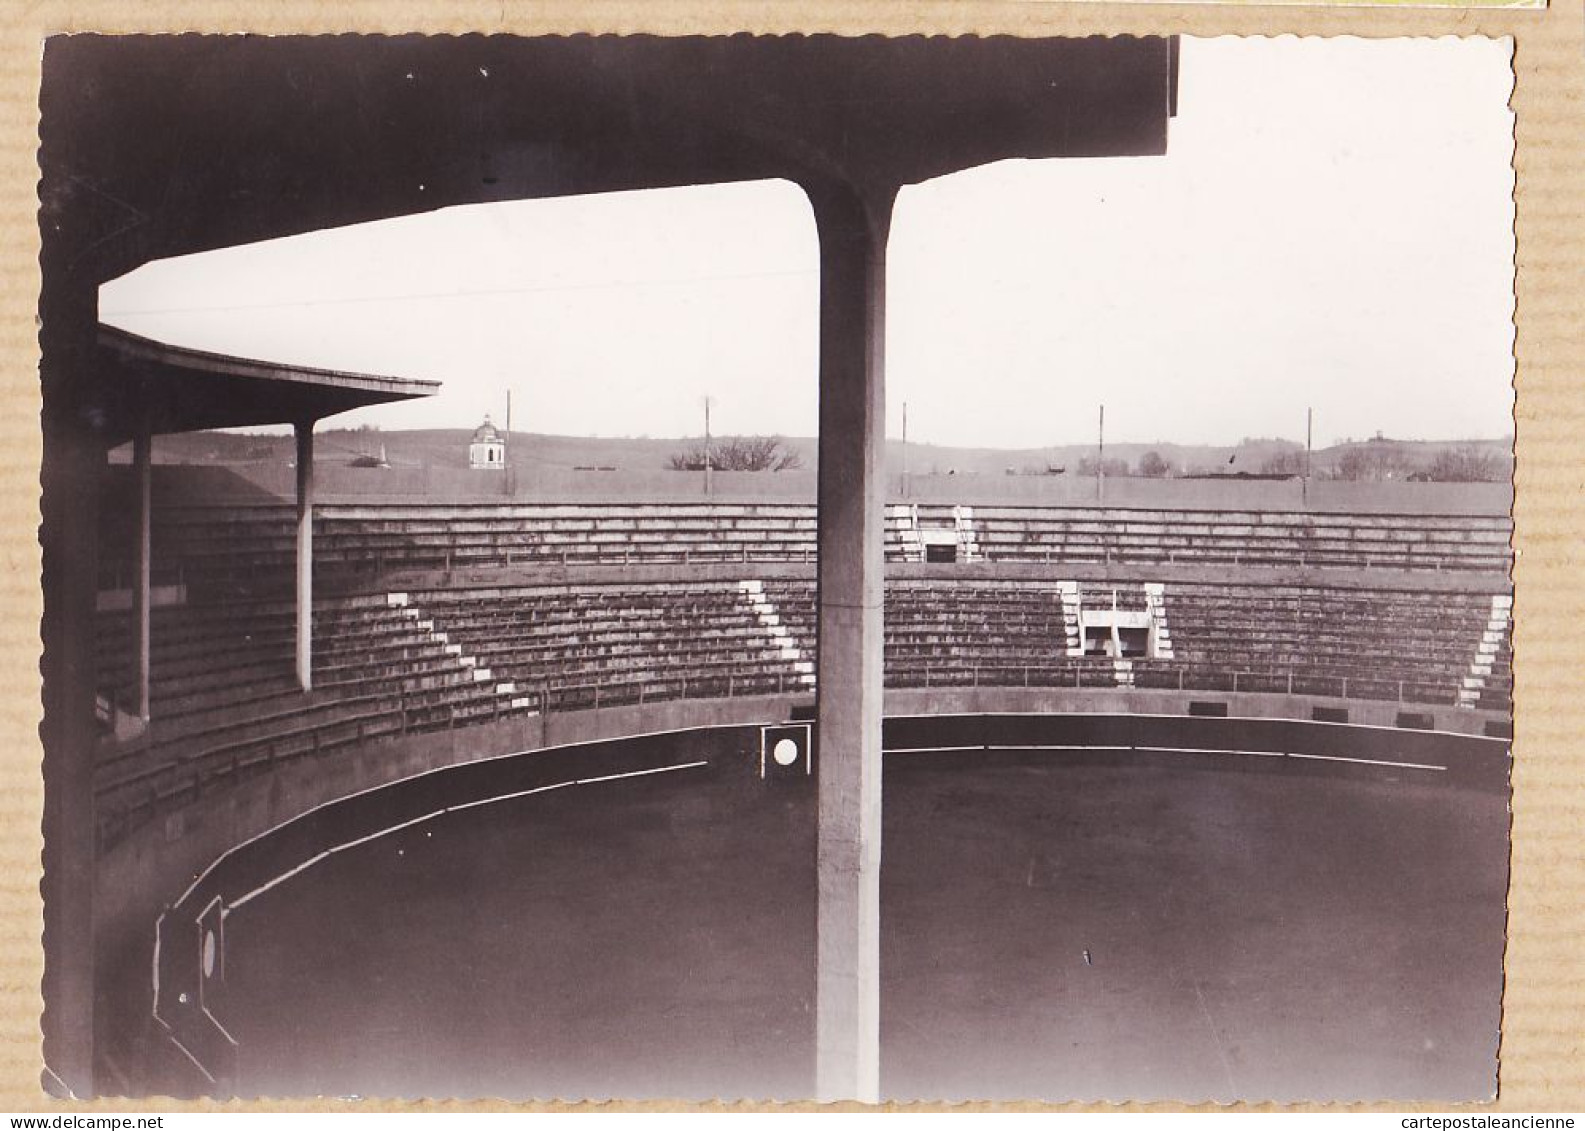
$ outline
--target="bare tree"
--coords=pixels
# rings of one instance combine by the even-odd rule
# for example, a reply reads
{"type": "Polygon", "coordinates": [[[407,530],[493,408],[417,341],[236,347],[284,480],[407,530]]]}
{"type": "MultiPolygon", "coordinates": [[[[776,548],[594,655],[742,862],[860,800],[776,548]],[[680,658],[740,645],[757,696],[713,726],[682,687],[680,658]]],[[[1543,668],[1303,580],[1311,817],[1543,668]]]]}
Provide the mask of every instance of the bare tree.
{"type": "MultiPolygon", "coordinates": [[[[707,462],[712,469],[723,471],[771,471],[796,470],[803,466],[801,453],[787,446],[780,437],[724,437],[710,443],[707,462]]],[[[667,465],[671,470],[700,471],[706,467],[706,446],[701,440],[668,457],[667,465]]]]}
{"type": "Polygon", "coordinates": [[[1456,448],[1443,450],[1436,455],[1427,470],[1427,478],[1436,482],[1477,482],[1492,481],[1501,478],[1499,461],[1492,451],[1472,445],[1462,445],[1456,448]]]}
{"type": "Polygon", "coordinates": [[[1402,480],[1412,478],[1419,470],[1419,466],[1410,453],[1397,443],[1377,439],[1349,447],[1339,456],[1332,474],[1333,478],[1349,481],[1376,481],[1393,479],[1402,480]]]}

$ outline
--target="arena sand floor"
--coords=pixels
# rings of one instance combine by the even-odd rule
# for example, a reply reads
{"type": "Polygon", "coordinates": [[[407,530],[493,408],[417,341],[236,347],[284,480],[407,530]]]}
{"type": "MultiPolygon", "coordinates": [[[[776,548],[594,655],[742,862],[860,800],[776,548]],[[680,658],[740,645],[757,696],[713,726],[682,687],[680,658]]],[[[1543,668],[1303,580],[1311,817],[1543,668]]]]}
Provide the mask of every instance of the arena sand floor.
{"type": "MultiPolygon", "coordinates": [[[[1020,752],[895,753],[886,757],[882,894],[882,1089],[886,1097],[924,1099],[1453,1099],[1489,1096],[1495,1085],[1507,866],[1507,796],[1410,770],[1236,755],[1020,752]]],[[[232,912],[226,927],[225,992],[216,1009],[239,1043],[237,1087],[242,1095],[808,1098],[813,1092],[815,894],[812,783],[764,783],[747,761],[708,766],[501,801],[427,821],[330,857],[232,912]]]]}

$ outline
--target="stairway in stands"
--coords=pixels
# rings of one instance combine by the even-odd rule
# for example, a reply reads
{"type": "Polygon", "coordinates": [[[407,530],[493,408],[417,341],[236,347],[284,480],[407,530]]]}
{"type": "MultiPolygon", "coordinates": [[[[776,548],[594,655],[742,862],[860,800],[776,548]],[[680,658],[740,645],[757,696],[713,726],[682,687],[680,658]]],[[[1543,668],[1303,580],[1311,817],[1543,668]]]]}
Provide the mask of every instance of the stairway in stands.
{"type": "Polygon", "coordinates": [[[925,549],[919,532],[918,509],[914,504],[899,503],[892,506],[893,524],[896,528],[901,550],[901,559],[908,562],[923,562],[925,558],[925,549]]]}
{"type": "Polygon", "coordinates": [[[813,688],[816,680],[814,663],[786,624],[774,600],[766,593],[763,581],[746,579],[739,582],[739,589],[744,599],[784,660],[791,665],[799,683],[808,688],[813,688]]]}
{"type": "Polygon", "coordinates": [[[1074,581],[1058,581],[1057,586],[1063,609],[1066,654],[1070,657],[1081,657],[1083,653],[1083,641],[1081,629],[1081,606],[1079,584],[1074,581]]]}
{"type": "Polygon", "coordinates": [[[1155,628],[1155,641],[1154,658],[1169,661],[1175,658],[1170,629],[1168,622],[1165,598],[1165,587],[1163,583],[1147,582],[1143,584],[1147,608],[1151,615],[1155,628]]]}
{"type": "Polygon", "coordinates": [[[387,607],[398,611],[400,616],[411,622],[414,629],[426,634],[430,643],[441,648],[444,654],[454,658],[458,673],[466,672],[474,683],[485,685],[494,684],[493,690],[503,701],[506,707],[513,710],[527,710],[533,707],[533,699],[526,695],[511,681],[494,682],[491,669],[480,665],[476,657],[465,652],[462,644],[451,641],[446,633],[438,629],[434,618],[415,602],[409,593],[393,592],[386,594],[387,607]]]}
{"type": "MultiPolygon", "coordinates": [[[[1136,584],[1118,584],[1087,582],[1076,587],[1080,610],[1085,607],[1115,611],[1146,612],[1150,606],[1150,596],[1136,584]]],[[[1116,686],[1128,688],[1135,686],[1135,675],[1133,659],[1121,655],[1110,658],[1116,686]]]]}
{"type": "Polygon", "coordinates": [[[1490,613],[1467,674],[1463,677],[1457,698],[1458,706],[1472,709],[1493,698],[1488,693],[1488,684],[1500,682],[1509,678],[1509,656],[1511,652],[1512,595],[1494,595],[1491,599],[1490,613]]]}
{"type": "Polygon", "coordinates": [[[958,540],[958,560],[965,562],[974,562],[983,558],[976,536],[973,509],[967,506],[954,506],[953,517],[958,540]]]}

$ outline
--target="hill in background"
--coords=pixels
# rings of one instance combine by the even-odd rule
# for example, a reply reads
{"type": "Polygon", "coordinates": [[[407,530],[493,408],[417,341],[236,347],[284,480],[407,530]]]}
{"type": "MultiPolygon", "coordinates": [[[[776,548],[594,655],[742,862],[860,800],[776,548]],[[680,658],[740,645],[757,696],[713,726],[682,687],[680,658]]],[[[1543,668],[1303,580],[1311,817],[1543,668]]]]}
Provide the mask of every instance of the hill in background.
{"type": "MultiPolygon", "coordinates": [[[[1512,439],[1417,441],[1378,437],[1319,448],[1312,455],[1313,477],[1353,480],[1399,480],[1431,476],[1433,469],[1467,472],[1455,477],[1506,482],[1512,473],[1512,439]]],[[[1297,474],[1303,470],[1303,446],[1279,439],[1248,438],[1231,446],[1125,442],[1106,444],[1106,475],[1297,474]]],[[[888,470],[921,477],[939,475],[1094,475],[1095,445],[1068,445],[1034,449],[971,448],[928,444],[888,442],[888,470]]],[[[519,467],[610,470],[667,475],[671,459],[698,447],[702,438],[602,438],[515,433],[509,459],[519,467]]],[[[326,429],[316,432],[316,456],[323,465],[345,465],[382,454],[393,469],[467,468],[471,429],[385,431],[326,429]]],[[[295,457],[290,435],[199,432],[158,437],[154,457],[160,463],[224,466],[268,463],[285,464],[295,457]]],[[[817,441],[810,437],[789,437],[781,443],[808,472],[817,466],[817,441]]],[[[117,452],[117,463],[129,458],[125,446],[117,452]]]]}

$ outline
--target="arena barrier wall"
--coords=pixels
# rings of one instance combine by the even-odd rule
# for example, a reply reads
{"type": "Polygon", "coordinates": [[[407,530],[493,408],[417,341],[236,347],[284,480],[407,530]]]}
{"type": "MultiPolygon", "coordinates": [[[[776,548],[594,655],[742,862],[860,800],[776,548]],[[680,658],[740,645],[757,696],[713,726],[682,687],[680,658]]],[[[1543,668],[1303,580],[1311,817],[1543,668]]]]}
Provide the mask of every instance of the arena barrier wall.
{"type": "MultiPolygon", "coordinates": [[[[469,727],[374,740],[324,757],[298,760],[205,794],[191,804],[136,829],[104,854],[98,864],[100,941],[111,952],[127,942],[127,930],[176,897],[182,885],[226,851],[321,806],[355,794],[451,766],[569,744],[622,739],[631,735],[782,720],[813,709],[812,695],[677,700],[554,714],[519,716],[469,727]]],[[[1118,688],[980,688],[887,689],[884,702],[887,715],[1037,714],[1056,718],[1101,715],[1175,721],[1194,726],[1206,720],[1189,718],[1197,703],[1219,704],[1229,717],[1218,722],[1309,720],[1317,707],[1346,711],[1349,726],[1378,728],[1407,742],[1419,741],[1398,724],[1401,711],[1427,720],[1432,733],[1481,739],[1492,714],[1449,707],[1405,707],[1397,703],[1322,699],[1255,693],[1187,692],[1118,688]]]]}
{"type": "MultiPolygon", "coordinates": [[[[1059,562],[1050,564],[984,561],[945,563],[887,562],[886,578],[964,582],[1022,580],[1041,583],[1059,580],[1136,585],[1144,582],[1217,584],[1464,593],[1506,592],[1511,588],[1505,575],[1467,571],[1410,570],[1375,567],[1368,570],[1324,567],[1224,565],[1059,562]]],[[[808,580],[817,576],[814,564],[755,562],[748,569],[732,563],[602,565],[566,566],[556,564],[459,568],[449,571],[423,570],[392,571],[382,576],[381,590],[418,591],[445,588],[506,588],[516,586],[579,584],[641,584],[660,585],[704,581],[734,582],[744,578],[808,580]]],[[[338,592],[338,585],[326,584],[324,592],[338,592]]],[[[359,593],[368,587],[340,586],[359,593]]]]}

